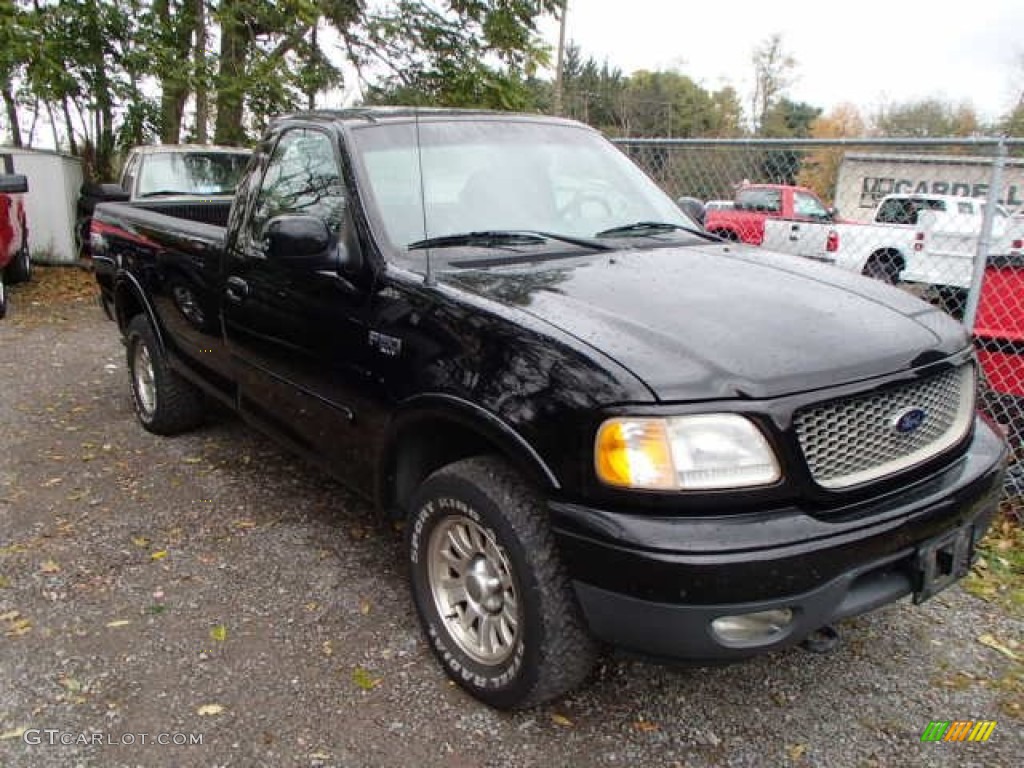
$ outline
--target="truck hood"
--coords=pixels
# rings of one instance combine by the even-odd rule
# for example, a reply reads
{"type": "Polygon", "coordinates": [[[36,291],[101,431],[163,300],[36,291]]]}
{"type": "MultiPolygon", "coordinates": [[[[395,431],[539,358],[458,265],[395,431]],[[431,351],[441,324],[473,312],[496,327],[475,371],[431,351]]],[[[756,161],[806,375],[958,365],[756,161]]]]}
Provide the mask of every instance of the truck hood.
{"type": "Polygon", "coordinates": [[[969,342],[961,326],[939,311],[899,289],[808,260],[732,244],[625,250],[584,257],[543,261],[526,268],[509,266],[445,272],[443,282],[530,314],[579,339],[629,369],[663,402],[722,398],[769,398],[849,383],[914,367],[961,351],[969,342]]]}

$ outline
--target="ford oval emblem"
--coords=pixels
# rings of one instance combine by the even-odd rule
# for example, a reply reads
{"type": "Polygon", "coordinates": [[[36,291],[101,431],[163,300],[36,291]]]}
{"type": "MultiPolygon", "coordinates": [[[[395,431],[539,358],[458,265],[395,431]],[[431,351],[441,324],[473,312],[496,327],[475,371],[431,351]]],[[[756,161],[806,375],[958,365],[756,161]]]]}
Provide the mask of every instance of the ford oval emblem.
{"type": "Polygon", "coordinates": [[[927,412],[920,408],[908,408],[896,414],[892,419],[891,423],[894,430],[901,435],[907,435],[917,430],[923,425],[927,418],[927,412]]]}

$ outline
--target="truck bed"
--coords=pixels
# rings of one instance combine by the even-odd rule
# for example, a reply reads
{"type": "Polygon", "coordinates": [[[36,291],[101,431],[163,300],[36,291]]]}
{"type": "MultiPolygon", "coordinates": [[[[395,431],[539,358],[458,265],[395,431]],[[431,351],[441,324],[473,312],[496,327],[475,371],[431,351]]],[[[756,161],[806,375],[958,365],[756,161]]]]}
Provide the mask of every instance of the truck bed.
{"type": "Polygon", "coordinates": [[[230,201],[184,203],[180,202],[147,201],[131,203],[101,203],[96,208],[91,226],[92,254],[95,274],[101,290],[100,303],[112,319],[114,278],[118,262],[109,246],[110,240],[131,241],[134,245],[132,250],[139,258],[154,257],[160,251],[201,264],[216,263],[225,240],[226,228],[221,224],[207,222],[211,219],[226,221],[230,206],[230,201]],[[96,246],[105,240],[107,245],[96,246]]]}

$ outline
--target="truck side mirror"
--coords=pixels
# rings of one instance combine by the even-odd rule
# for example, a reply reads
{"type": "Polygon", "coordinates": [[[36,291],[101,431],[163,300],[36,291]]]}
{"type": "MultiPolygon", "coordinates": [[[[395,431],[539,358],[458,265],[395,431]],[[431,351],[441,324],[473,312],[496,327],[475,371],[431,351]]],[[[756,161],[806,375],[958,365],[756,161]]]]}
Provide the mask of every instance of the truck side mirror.
{"type": "Polygon", "coordinates": [[[838,219],[840,214],[839,209],[835,206],[830,206],[827,208],[827,212],[830,218],[834,221],[838,219]]]}
{"type": "Polygon", "coordinates": [[[25,193],[28,192],[28,182],[26,176],[19,174],[2,174],[0,177],[0,193],[9,194],[25,193]]]}
{"type": "Polygon", "coordinates": [[[328,251],[331,244],[331,235],[325,222],[317,217],[304,215],[283,215],[272,218],[268,221],[264,230],[264,237],[269,258],[275,260],[296,265],[325,266],[329,259],[328,251]]]}

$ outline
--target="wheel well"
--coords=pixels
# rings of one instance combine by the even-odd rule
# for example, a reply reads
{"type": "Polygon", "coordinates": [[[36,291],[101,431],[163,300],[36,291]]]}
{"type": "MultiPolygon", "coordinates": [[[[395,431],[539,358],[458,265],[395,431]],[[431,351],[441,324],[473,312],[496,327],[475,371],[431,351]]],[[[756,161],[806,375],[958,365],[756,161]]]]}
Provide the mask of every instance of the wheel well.
{"type": "Polygon", "coordinates": [[[901,252],[893,248],[886,248],[873,252],[869,258],[867,263],[874,261],[891,261],[901,266],[905,266],[904,258],[901,252]]]}
{"type": "Polygon", "coordinates": [[[452,419],[432,417],[416,421],[400,430],[391,442],[394,447],[389,453],[381,479],[378,496],[381,508],[390,519],[400,520],[407,514],[409,505],[418,487],[430,474],[447,465],[465,458],[489,454],[501,456],[530,481],[536,481],[542,488],[545,484],[535,468],[506,451],[496,442],[475,429],[452,419]]]}
{"type": "Polygon", "coordinates": [[[115,304],[116,316],[119,328],[124,333],[130,321],[135,315],[144,313],[145,309],[140,300],[133,290],[122,282],[115,288],[115,304]]]}

